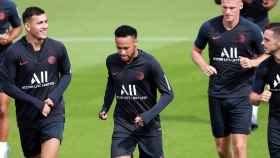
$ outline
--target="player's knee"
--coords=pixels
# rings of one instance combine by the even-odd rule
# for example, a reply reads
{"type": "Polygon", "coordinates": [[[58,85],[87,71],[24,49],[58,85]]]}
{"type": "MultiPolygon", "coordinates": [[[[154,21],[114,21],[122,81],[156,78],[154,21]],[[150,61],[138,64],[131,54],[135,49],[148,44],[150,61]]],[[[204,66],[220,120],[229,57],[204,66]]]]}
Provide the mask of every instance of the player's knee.
{"type": "Polygon", "coordinates": [[[228,153],[227,149],[223,148],[218,148],[217,151],[220,157],[226,157],[224,156],[228,155],[228,153]]]}
{"type": "Polygon", "coordinates": [[[0,117],[3,118],[1,117],[6,117],[8,114],[8,110],[7,106],[3,105],[0,105],[0,117]]]}
{"type": "Polygon", "coordinates": [[[6,108],[5,108],[2,106],[0,106],[0,118],[7,116],[7,112],[8,113],[6,108]]]}
{"type": "Polygon", "coordinates": [[[228,155],[230,151],[229,148],[229,146],[225,143],[218,143],[217,146],[217,151],[220,157],[226,157],[226,155],[228,155]]]}
{"type": "Polygon", "coordinates": [[[235,152],[239,153],[243,153],[246,148],[246,144],[244,143],[237,143],[233,145],[234,147],[235,152]]]}

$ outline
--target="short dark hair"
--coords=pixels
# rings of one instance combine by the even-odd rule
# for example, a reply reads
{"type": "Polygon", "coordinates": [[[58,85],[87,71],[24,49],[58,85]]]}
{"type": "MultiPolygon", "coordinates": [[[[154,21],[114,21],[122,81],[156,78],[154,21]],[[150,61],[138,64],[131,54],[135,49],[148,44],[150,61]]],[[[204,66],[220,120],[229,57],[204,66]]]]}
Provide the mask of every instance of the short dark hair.
{"type": "Polygon", "coordinates": [[[273,33],[275,38],[276,37],[278,39],[280,39],[280,23],[278,22],[273,22],[275,23],[271,23],[264,28],[267,30],[271,30],[273,33]]]}
{"type": "Polygon", "coordinates": [[[265,29],[270,29],[274,27],[280,27],[280,23],[278,22],[271,22],[273,23],[269,23],[269,24],[265,26],[265,29]]]}
{"type": "Polygon", "coordinates": [[[115,31],[115,37],[124,37],[131,36],[135,38],[137,38],[137,31],[134,27],[127,25],[122,25],[118,27],[115,31]]]}
{"type": "Polygon", "coordinates": [[[219,5],[221,4],[221,0],[215,0],[215,2],[218,6],[219,5]]]}
{"type": "Polygon", "coordinates": [[[26,8],[22,15],[23,23],[25,23],[32,18],[32,16],[36,15],[40,15],[45,13],[46,12],[42,9],[38,7],[34,6],[26,8]]]}

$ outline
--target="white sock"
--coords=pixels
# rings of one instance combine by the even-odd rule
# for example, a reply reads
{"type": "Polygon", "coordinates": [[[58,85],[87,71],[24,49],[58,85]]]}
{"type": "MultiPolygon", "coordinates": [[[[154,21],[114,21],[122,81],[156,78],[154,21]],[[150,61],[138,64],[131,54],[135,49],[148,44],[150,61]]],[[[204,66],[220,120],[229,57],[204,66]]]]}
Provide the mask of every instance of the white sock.
{"type": "Polygon", "coordinates": [[[9,147],[7,142],[0,142],[0,158],[8,158],[8,153],[9,147]]]}
{"type": "Polygon", "coordinates": [[[260,107],[253,105],[252,112],[252,116],[251,121],[253,124],[257,124],[257,121],[258,109],[260,107]]]}

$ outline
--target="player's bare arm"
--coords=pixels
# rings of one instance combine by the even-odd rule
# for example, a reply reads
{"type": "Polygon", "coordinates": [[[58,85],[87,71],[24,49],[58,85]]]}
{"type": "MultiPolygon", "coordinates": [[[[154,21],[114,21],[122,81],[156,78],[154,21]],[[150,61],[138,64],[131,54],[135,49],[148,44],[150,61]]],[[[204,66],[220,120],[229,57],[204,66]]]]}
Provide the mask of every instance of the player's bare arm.
{"type": "Polygon", "coordinates": [[[205,75],[209,76],[217,74],[217,72],[216,68],[212,66],[207,63],[206,62],[203,57],[202,54],[202,50],[194,46],[192,50],[192,58],[194,62],[195,62],[197,66],[198,65],[201,70],[205,75]]]}

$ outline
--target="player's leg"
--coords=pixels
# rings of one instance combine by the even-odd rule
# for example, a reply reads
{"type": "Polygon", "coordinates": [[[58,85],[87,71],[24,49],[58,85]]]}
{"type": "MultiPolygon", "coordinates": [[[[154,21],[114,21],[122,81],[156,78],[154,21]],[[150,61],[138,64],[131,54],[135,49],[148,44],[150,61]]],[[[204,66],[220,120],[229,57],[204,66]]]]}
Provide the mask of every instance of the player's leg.
{"type": "Polygon", "coordinates": [[[42,142],[41,150],[42,148],[41,153],[41,158],[58,158],[59,149],[60,145],[60,140],[56,138],[52,138],[48,140],[43,143],[42,142]]]}
{"type": "Polygon", "coordinates": [[[5,93],[1,92],[0,93],[0,158],[6,158],[8,153],[8,143],[7,143],[9,128],[8,111],[9,98],[5,93]]]}
{"type": "Polygon", "coordinates": [[[228,118],[228,113],[227,109],[223,106],[224,102],[224,99],[217,98],[209,96],[209,108],[210,116],[212,131],[213,136],[215,137],[215,141],[217,152],[220,158],[232,158],[231,144],[230,134],[228,124],[229,119],[228,118]]]}
{"type": "Polygon", "coordinates": [[[229,136],[226,137],[216,138],[215,141],[218,154],[220,158],[233,158],[233,154],[231,148],[231,137],[229,136]]]}
{"type": "Polygon", "coordinates": [[[280,156],[280,118],[275,118],[277,117],[270,116],[269,119],[267,132],[268,146],[269,150],[270,158],[279,158],[280,156]]]}
{"type": "Polygon", "coordinates": [[[40,133],[41,133],[40,137],[41,141],[41,158],[57,158],[59,153],[60,144],[61,144],[63,138],[64,126],[64,122],[50,122],[52,123],[47,123],[41,124],[40,133]]]}
{"type": "Polygon", "coordinates": [[[120,125],[122,124],[115,123],[114,126],[114,130],[112,135],[111,152],[111,158],[133,158],[133,151],[135,150],[136,144],[136,139],[133,133],[124,127],[126,125],[120,125]]]}
{"type": "Polygon", "coordinates": [[[247,135],[245,134],[233,134],[231,135],[232,139],[233,148],[234,156],[236,158],[246,158],[247,156],[247,135]]]}
{"type": "Polygon", "coordinates": [[[111,149],[111,158],[132,158],[133,152],[135,149],[136,145],[136,141],[132,138],[129,136],[125,138],[126,137],[117,137],[113,136],[112,140],[111,149]]]}
{"type": "Polygon", "coordinates": [[[164,157],[162,141],[162,133],[160,128],[156,128],[149,131],[148,132],[137,136],[139,153],[139,158],[162,158],[164,157]]]}
{"type": "Polygon", "coordinates": [[[19,127],[19,131],[21,143],[22,150],[25,158],[40,158],[41,146],[40,140],[39,133],[36,128],[27,128],[19,127]]]}
{"type": "Polygon", "coordinates": [[[247,138],[250,133],[251,120],[252,114],[252,106],[250,105],[248,97],[242,97],[238,98],[233,98],[227,99],[227,106],[231,107],[230,112],[230,121],[229,126],[231,127],[230,131],[232,139],[232,145],[235,158],[246,158],[247,156],[247,138]]]}
{"type": "Polygon", "coordinates": [[[5,93],[1,92],[0,93],[0,141],[3,142],[7,141],[8,135],[9,122],[8,117],[8,109],[9,99],[9,95],[8,97],[5,93]]]}

